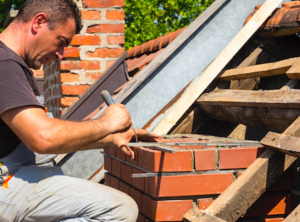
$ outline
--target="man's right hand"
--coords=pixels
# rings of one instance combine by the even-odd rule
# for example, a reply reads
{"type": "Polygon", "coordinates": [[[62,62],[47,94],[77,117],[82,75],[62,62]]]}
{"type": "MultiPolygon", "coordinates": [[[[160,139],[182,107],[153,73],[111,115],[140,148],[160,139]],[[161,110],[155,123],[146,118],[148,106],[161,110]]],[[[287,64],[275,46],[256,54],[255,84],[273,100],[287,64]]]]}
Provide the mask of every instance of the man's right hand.
{"type": "Polygon", "coordinates": [[[112,134],[126,131],[131,127],[132,121],[131,123],[131,118],[129,113],[126,109],[124,105],[120,104],[111,104],[103,114],[99,121],[103,121],[102,122],[106,127],[108,134],[112,134]]]}

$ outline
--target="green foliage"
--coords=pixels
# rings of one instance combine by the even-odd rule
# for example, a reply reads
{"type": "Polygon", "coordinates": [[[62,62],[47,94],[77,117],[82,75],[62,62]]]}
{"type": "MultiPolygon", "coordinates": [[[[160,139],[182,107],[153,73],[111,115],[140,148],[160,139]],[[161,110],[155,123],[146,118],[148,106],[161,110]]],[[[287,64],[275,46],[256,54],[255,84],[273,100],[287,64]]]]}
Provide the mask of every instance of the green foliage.
{"type": "Polygon", "coordinates": [[[26,0],[0,0],[0,31],[1,33],[4,29],[4,25],[7,18],[10,10],[18,10],[26,0]]]}
{"type": "Polygon", "coordinates": [[[132,47],[139,45],[148,41],[175,31],[181,28],[186,27],[200,15],[214,0],[126,0],[125,9],[125,49],[127,50],[132,47]]]}

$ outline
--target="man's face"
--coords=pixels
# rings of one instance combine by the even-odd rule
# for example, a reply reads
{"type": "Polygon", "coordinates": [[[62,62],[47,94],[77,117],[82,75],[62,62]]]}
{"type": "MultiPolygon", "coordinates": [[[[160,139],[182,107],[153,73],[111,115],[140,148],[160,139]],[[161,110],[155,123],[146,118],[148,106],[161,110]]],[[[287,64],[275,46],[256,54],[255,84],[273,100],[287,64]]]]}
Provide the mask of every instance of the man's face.
{"type": "Polygon", "coordinates": [[[63,57],[64,47],[69,45],[75,33],[76,28],[74,19],[69,18],[65,24],[57,24],[54,30],[49,30],[47,23],[42,26],[39,30],[38,34],[33,42],[32,46],[29,50],[29,55],[26,60],[26,62],[30,68],[39,69],[42,65],[48,63],[46,62],[53,59],[57,60],[61,60],[63,57]]]}

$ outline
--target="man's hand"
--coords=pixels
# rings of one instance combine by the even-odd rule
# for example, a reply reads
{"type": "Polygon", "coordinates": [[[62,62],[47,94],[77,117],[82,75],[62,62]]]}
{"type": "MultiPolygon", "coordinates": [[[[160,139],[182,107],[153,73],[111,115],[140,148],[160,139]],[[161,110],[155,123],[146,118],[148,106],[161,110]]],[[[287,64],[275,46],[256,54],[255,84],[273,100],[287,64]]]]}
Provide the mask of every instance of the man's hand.
{"type": "Polygon", "coordinates": [[[106,125],[108,134],[113,134],[121,132],[126,132],[131,127],[132,121],[131,123],[131,118],[129,113],[126,109],[124,105],[120,104],[111,104],[107,109],[99,120],[100,121],[101,121],[106,125]]]}
{"type": "MultiPolygon", "coordinates": [[[[121,133],[114,134],[110,135],[113,147],[121,150],[127,155],[132,157],[130,158],[134,159],[135,158],[134,153],[128,146],[127,144],[131,141],[135,141],[135,136],[134,132],[131,128],[125,132],[121,133]]],[[[135,129],[138,137],[139,141],[148,142],[156,142],[156,139],[162,138],[162,137],[143,129],[135,129]]]]}

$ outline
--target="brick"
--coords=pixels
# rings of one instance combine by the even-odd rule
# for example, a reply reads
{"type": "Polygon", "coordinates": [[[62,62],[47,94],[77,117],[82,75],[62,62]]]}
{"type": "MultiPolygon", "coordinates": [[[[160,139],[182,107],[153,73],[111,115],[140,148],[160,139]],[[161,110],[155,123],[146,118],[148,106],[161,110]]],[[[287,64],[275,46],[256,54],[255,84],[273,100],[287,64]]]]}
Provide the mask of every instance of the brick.
{"type": "Polygon", "coordinates": [[[76,86],[68,85],[62,85],[61,87],[62,91],[62,95],[78,95],[83,94],[88,90],[90,86],[88,85],[74,85],[76,86]]]}
{"type": "Polygon", "coordinates": [[[190,175],[170,176],[154,177],[148,178],[149,182],[149,194],[154,197],[166,197],[183,196],[204,195],[219,194],[225,190],[233,181],[233,174],[229,173],[220,174],[190,175]]]}
{"type": "Polygon", "coordinates": [[[293,209],[292,198],[293,197],[289,194],[272,194],[268,195],[264,195],[259,198],[248,210],[245,216],[245,217],[252,216],[256,216],[277,215],[282,215],[291,213],[293,209]]]}
{"type": "Polygon", "coordinates": [[[211,150],[196,150],[194,151],[195,159],[195,167],[196,171],[211,170],[215,170],[215,162],[214,151],[213,149],[211,150]]]}
{"type": "Polygon", "coordinates": [[[132,183],[132,177],[131,179],[132,171],[132,167],[128,166],[129,165],[123,164],[121,162],[121,179],[127,183],[130,184],[132,183]]]}
{"type": "Polygon", "coordinates": [[[110,175],[107,173],[105,173],[105,184],[106,186],[110,186],[110,175]]]}
{"type": "Polygon", "coordinates": [[[121,10],[115,10],[111,11],[106,11],[106,19],[109,20],[124,20],[125,18],[125,12],[121,10]]]}
{"type": "Polygon", "coordinates": [[[123,24],[101,24],[97,25],[93,25],[88,27],[86,32],[89,33],[125,33],[125,25],[123,24]]]}
{"type": "Polygon", "coordinates": [[[124,50],[123,48],[113,49],[103,48],[99,48],[101,49],[95,49],[95,51],[93,52],[88,52],[86,53],[87,57],[91,57],[106,58],[117,58],[121,56],[124,52],[124,50]]]}
{"type": "Polygon", "coordinates": [[[136,222],[145,222],[145,217],[140,214],[139,214],[136,222]]]}
{"type": "Polygon", "coordinates": [[[95,11],[81,10],[82,18],[84,20],[100,20],[101,18],[101,12],[99,11],[95,11]]]}
{"type": "Polygon", "coordinates": [[[199,199],[197,200],[198,204],[198,208],[201,210],[205,210],[206,209],[212,204],[213,200],[212,198],[202,198],[204,199],[199,199]]]}
{"type": "Polygon", "coordinates": [[[73,39],[70,45],[72,46],[89,45],[100,45],[101,43],[101,41],[100,36],[92,35],[75,35],[73,38],[73,39]]]}
{"type": "Polygon", "coordinates": [[[92,61],[74,61],[64,60],[66,61],[61,61],[61,69],[62,71],[73,70],[82,70],[80,69],[87,70],[99,70],[100,68],[100,62],[92,61]]]}
{"type": "Polygon", "coordinates": [[[106,65],[107,67],[107,69],[111,67],[115,62],[116,61],[107,61],[106,65]]]}
{"type": "Polygon", "coordinates": [[[59,106],[62,107],[69,107],[75,103],[79,98],[77,97],[61,97],[63,98],[59,98],[59,106]]]}
{"type": "Polygon", "coordinates": [[[78,58],[80,54],[79,52],[79,48],[75,47],[66,47],[65,49],[64,47],[64,52],[63,57],[66,58],[78,58]]]}
{"type": "Polygon", "coordinates": [[[107,43],[110,44],[125,44],[125,36],[108,36],[107,39],[107,43]]]}
{"type": "Polygon", "coordinates": [[[188,151],[182,150],[184,151],[178,151],[177,150],[175,154],[166,153],[158,151],[147,149],[141,149],[141,166],[146,169],[153,172],[170,172],[187,171],[191,171],[192,169],[192,152],[187,150],[188,151]]]}
{"type": "Polygon", "coordinates": [[[100,8],[111,7],[116,6],[125,7],[125,0],[83,0],[83,7],[86,8],[100,8]]]}
{"type": "Polygon", "coordinates": [[[105,149],[105,152],[113,156],[116,156],[116,149],[112,147],[109,147],[105,149]]]}
{"type": "Polygon", "coordinates": [[[142,213],[154,221],[182,221],[183,217],[183,216],[193,205],[193,201],[191,200],[182,200],[160,201],[156,201],[152,199],[145,195],[142,195],[142,213]]]}
{"type": "Polygon", "coordinates": [[[126,155],[122,150],[118,149],[116,149],[116,157],[122,160],[126,160],[126,155]]]}
{"type": "Polygon", "coordinates": [[[130,158],[132,157],[126,156],[126,161],[133,164],[138,165],[138,148],[134,147],[130,147],[130,148],[134,153],[134,155],[135,159],[133,160],[130,158]]]}
{"type": "Polygon", "coordinates": [[[110,157],[106,156],[104,156],[104,169],[108,171],[110,173],[112,173],[112,164],[111,160],[112,160],[110,157]]]}
{"type": "Polygon", "coordinates": [[[280,222],[284,221],[284,218],[267,218],[263,220],[259,220],[258,222],[280,222]]]}
{"type": "Polygon", "coordinates": [[[142,209],[142,193],[136,189],[135,189],[132,187],[130,187],[129,195],[134,199],[138,206],[140,212],[142,209]]]}
{"type": "Polygon", "coordinates": [[[111,183],[111,187],[117,189],[119,189],[119,180],[116,178],[112,176],[111,177],[110,181],[111,183]]]}
{"type": "Polygon", "coordinates": [[[96,80],[99,79],[102,75],[102,73],[100,72],[96,72],[98,73],[86,73],[86,77],[89,78],[94,79],[92,80],[96,80]]]}
{"type": "Polygon", "coordinates": [[[129,190],[130,192],[130,186],[121,181],[119,181],[119,190],[129,195],[130,194],[129,190]]]}
{"type": "Polygon", "coordinates": [[[117,177],[120,178],[121,178],[121,163],[119,161],[112,159],[112,174],[117,177]]]}
{"type": "Polygon", "coordinates": [[[255,160],[259,155],[261,151],[256,147],[252,147],[254,148],[236,148],[220,149],[219,152],[219,169],[233,169],[246,168],[250,166],[255,160]]]}
{"type": "Polygon", "coordinates": [[[66,73],[62,73],[58,76],[60,77],[60,81],[61,83],[68,82],[78,82],[79,80],[79,75],[77,74],[66,73]]]}
{"type": "MultiPolygon", "coordinates": [[[[132,186],[133,186],[138,189],[143,191],[144,189],[145,184],[144,186],[145,181],[144,178],[132,178],[132,184],[131,182],[132,186]]],[[[132,174],[143,173],[145,173],[141,171],[134,168],[132,168],[132,174]]]]}

